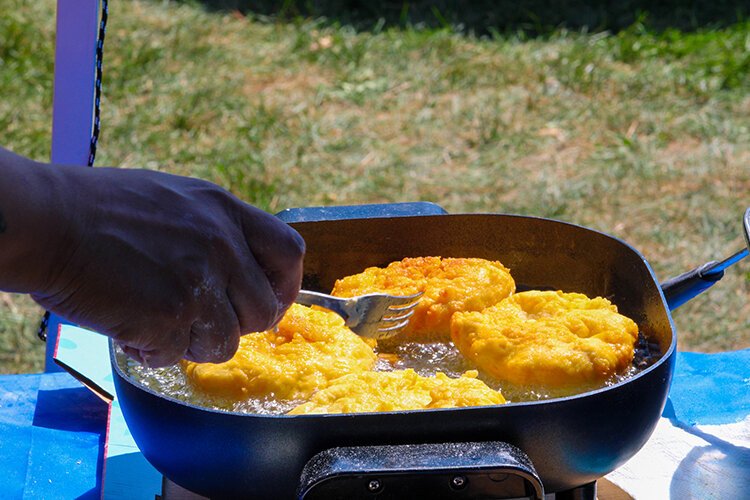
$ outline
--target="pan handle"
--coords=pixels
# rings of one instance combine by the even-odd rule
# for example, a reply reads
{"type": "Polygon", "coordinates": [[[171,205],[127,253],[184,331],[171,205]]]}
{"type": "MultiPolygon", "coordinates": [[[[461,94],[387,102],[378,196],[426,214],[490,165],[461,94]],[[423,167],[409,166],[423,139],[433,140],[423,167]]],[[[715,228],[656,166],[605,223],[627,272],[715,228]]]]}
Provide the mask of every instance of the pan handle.
{"type": "Polygon", "coordinates": [[[708,289],[721,279],[724,275],[724,271],[714,272],[708,272],[719,262],[715,261],[711,261],[690,271],[665,281],[661,285],[669,310],[674,310],[686,302],[708,289]]]}
{"type": "Polygon", "coordinates": [[[747,247],[739,251],[722,261],[712,261],[662,283],[661,287],[670,310],[675,309],[712,286],[724,276],[725,269],[748,256],[750,252],[750,208],[746,208],[743,218],[743,230],[747,247]]]}
{"type": "Polygon", "coordinates": [[[465,443],[436,443],[339,447],[325,450],[312,457],[303,468],[297,493],[300,500],[314,500],[334,498],[373,498],[381,494],[388,498],[497,498],[543,500],[545,496],[542,481],[524,452],[508,443],[489,441],[465,443]]]}
{"type": "Polygon", "coordinates": [[[369,204],[341,206],[289,208],[277,213],[276,216],[286,223],[308,222],[368,218],[383,218],[403,216],[444,215],[447,211],[435,203],[429,202],[407,202],[403,203],[369,204]]]}

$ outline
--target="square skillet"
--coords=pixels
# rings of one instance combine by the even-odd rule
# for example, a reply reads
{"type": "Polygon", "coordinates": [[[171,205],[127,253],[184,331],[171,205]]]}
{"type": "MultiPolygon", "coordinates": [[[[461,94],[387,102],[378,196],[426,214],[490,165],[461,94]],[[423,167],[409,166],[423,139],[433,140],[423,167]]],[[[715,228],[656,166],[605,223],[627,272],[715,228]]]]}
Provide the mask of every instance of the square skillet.
{"type": "Polygon", "coordinates": [[[565,398],[495,406],[384,413],[281,416],[239,414],[200,408],[154,392],[126,375],[113,349],[112,358],[117,394],[132,435],[147,459],[164,475],[185,488],[210,497],[294,498],[303,468],[313,455],[333,447],[352,446],[501,441],[518,447],[529,457],[549,494],[587,484],[617,468],[637,452],[649,438],[663,410],[672,376],[676,340],[673,323],[661,289],[646,259],[623,241],[587,228],[548,219],[502,214],[460,214],[452,215],[403,216],[297,222],[292,224],[307,241],[303,287],[328,292],[338,278],[410,256],[475,257],[498,260],[510,269],[519,289],[554,289],[606,297],[616,304],[622,313],[634,319],[649,341],[659,343],[662,357],[643,372],[614,386],[565,398]]]}

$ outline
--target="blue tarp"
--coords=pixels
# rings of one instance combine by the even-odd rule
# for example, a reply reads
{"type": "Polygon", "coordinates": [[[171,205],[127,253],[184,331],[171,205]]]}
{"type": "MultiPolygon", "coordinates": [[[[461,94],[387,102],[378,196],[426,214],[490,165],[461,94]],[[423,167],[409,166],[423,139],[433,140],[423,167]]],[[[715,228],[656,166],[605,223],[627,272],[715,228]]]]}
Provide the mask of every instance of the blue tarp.
{"type": "Polygon", "coordinates": [[[66,373],[0,376],[0,497],[28,499],[51,498],[75,498],[100,499],[101,486],[100,481],[107,421],[108,405],[66,373]]]}
{"type": "MultiPolygon", "coordinates": [[[[106,404],[65,372],[44,374],[0,376],[0,498],[100,498],[100,482],[108,408],[106,404]]],[[[740,421],[750,415],[750,349],[716,354],[678,353],[674,379],[664,416],[685,426],[700,424],[724,424],[740,421]]]]}
{"type": "Polygon", "coordinates": [[[713,354],[684,352],[678,352],[675,371],[669,396],[669,402],[664,412],[665,417],[675,419],[684,425],[701,424],[705,425],[726,424],[738,422],[750,415],[750,349],[713,354]]]}

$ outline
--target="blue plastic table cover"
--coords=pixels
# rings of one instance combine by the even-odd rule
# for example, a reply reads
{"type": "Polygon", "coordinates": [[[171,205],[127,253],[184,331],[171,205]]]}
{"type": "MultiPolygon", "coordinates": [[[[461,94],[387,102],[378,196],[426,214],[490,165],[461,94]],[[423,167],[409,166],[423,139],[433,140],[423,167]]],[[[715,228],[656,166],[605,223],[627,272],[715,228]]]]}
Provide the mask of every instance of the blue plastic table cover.
{"type": "MultiPolygon", "coordinates": [[[[106,404],[66,373],[0,376],[0,498],[99,498],[102,490],[101,477],[108,409],[106,404]]],[[[727,424],[741,421],[750,415],[750,349],[713,354],[678,352],[676,370],[664,416],[684,426],[707,424],[727,424]]]]}
{"type": "Polygon", "coordinates": [[[0,376],[0,498],[99,498],[101,493],[101,477],[108,411],[108,405],[67,373],[16,375],[0,376]]]}

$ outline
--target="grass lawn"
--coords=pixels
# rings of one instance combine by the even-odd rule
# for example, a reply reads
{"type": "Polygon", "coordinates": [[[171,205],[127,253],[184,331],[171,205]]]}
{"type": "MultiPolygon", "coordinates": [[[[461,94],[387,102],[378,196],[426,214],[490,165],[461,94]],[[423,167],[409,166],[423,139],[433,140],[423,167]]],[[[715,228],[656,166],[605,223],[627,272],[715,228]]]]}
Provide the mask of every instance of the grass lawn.
{"type": "MultiPolygon", "coordinates": [[[[202,177],[221,184],[246,200],[274,213],[287,207],[426,200],[436,202],[451,212],[505,212],[549,217],[593,227],[628,241],[645,255],[661,280],[742,249],[741,217],[750,200],[750,23],[686,33],[675,31],[653,32],[638,24],[617,34],[558,31],[534,38],[511,34],[481,38],[448,30],[377,28],[361,32],[317,20],[270,22],[230,13],[208,13],[199,7],[165,2],[112,2],[105,46],[102,133],[97,164],[148,168],[202,177]]],[[[47,160],[50,147],[55,1],[0,0],[0,144],[24,155],[47,160]]],[[[718,286],[674,312],[681,350],[715,351],[750,347],[750,261],[731,268],[718,286]]],[[[44,346],[34,338],[40,311],[27,297],[0,294],[0,372],[40,371],[44,346]]]]}

